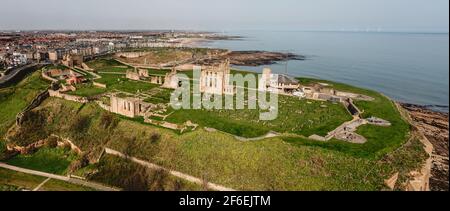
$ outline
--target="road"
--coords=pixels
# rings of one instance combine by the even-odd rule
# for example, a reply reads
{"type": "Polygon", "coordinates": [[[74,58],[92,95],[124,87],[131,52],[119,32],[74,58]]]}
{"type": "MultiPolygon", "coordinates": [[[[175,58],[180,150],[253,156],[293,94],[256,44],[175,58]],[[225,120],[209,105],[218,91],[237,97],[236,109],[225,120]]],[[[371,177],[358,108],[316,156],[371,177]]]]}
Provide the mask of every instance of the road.
{"type": "Polygon", "coordinates": [[[10,71],[10,73],[0,78],[0,87],[6,87],[9,83],[9,82],[13,80],[17,77],[20,77],[21,74],[24,75],[28,73],[23,73],[24,71],[27,72],[30,68],[34,68],[40,65],[47,65],[51,63],[33,63],[17,68],[16,68],[10,71]]]}
{"type": "Polygon", "coordinates": [[[19,73],[22,71],[37,65],[38,64],[35,63],[27,65],[17,68],[13,69],[10,73],[1,78],[0,79],[0,84],[4,83],[8,81],[12,78],[13,78],[19,73]]]}
{"type": "Polygon", "coordinates": [[[0,168],[8,169],[10,170],[33,175],[49,178],[66,182],[78,185],[89,187],[99,191],[119,191],[121,190],[109,187],[96,183],[90,182],[78,179],[66,177],[66,176],[57,175],[44,172],[27,169],[9,165],[4,163],[0,162],[0,168]]]}

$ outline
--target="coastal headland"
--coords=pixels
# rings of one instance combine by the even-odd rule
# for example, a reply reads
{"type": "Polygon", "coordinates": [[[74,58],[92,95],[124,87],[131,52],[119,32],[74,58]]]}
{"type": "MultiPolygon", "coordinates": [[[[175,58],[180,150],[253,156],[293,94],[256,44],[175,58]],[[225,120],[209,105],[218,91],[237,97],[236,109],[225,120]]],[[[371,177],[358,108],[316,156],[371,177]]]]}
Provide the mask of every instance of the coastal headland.
{"type": "MultiPolygon", "coordinates": [[[[263,70],[267,79],[275,77],[283,82],[275,84],[266,81],[265,88],[283,91],[279,98],[279,117],[266,122],[258,118],[259,110],[246,109],[212,110],[176,110],[169,106],[172,93],[180,85],[175,73],[182,72],[193,82],[193,66],[204,66],[202,89],[234,94],[229,88],[217,89],[215,81],[226,80],[226,73],[257,74],[235,69],[229,65],[260,66],[288,60],[303,60],[304,56],[285,53],[258,51],[231,51],[223,49],[176,47],[162,47],[125,49],[77,64],[72,60],[59,64],[48,65],[29,75],[19,83],[0,90],[0,136],[0,160],[10,166],[77,178],[125,190],[420,190],[442,190],[449,185],[442,180],[448,173],[448,134],[448,115],[432,112],[418,106],[403,104],[401,108],[389,98],[378,92],[331,81],[274,74],[268,69],[263,70]],[[432,143],[434,151],[429,154],[423,135],[432,143]],[[429,169],[427,163],[431,156],[433,163],[429,169]],[[431,180],[426,171],[432,169],[431,180]]],[[[0,181],[0,187],[12,189],[30,188],[21,181],[0,181]]]]}

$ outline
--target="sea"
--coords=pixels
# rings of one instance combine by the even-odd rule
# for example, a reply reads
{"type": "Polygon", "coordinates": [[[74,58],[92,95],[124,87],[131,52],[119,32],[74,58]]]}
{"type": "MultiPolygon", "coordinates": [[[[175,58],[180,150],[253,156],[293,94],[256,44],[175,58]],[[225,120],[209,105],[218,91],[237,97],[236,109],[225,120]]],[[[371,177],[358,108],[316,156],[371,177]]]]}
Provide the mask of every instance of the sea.
{"type": "MultiPolygon", "coordinates": [[[[448,113],[449,109],[449,33],[417,33],[395,32],[374,32],[294,31],[247,30],[249,31],[232,31],[222,32],[223,34],[241,36],[241,39],[212,41],[203,45],[207,47],[218,48],[224,48],[232,50],[258,50],[284,52],[288,52],[306,56],[306,60],[282,62],[272,65],[268,65],[274,72],[286,74],[298,77],[306,77],[330,80],[344,83],[377,91],[386,95],[399,102],[408,103],[425,106],[431,109],[448,113]]],[[[247,67],[237,66],[237,68],[259,72],[265,67],[247,67]]]]}

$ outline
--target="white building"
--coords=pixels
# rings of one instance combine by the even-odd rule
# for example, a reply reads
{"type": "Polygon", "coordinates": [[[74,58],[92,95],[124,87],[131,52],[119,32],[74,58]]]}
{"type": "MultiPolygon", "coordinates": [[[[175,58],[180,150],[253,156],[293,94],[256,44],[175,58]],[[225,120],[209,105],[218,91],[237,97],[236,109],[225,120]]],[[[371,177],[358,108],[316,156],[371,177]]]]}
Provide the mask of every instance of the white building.
{"type": "Polygon", "coordinates": [[[15,52],[14,51],[12,59],[13,65],[22,65],[27,64],[27,58],[26,54],[23,54],[15,52]]]}
{"type": "Polygon", "coordinates": [[[299,91],[300,89],[300,85],[299,81],[292,77],[286,75],[280,74],[272,74],[272,70],[268,68],[264,68],[262,76],[259,82],[259,90],[262,91],[278,92],[287,93],[295,93],[297,97],[298,96],[303,96],[303,94],[299,91]]]}

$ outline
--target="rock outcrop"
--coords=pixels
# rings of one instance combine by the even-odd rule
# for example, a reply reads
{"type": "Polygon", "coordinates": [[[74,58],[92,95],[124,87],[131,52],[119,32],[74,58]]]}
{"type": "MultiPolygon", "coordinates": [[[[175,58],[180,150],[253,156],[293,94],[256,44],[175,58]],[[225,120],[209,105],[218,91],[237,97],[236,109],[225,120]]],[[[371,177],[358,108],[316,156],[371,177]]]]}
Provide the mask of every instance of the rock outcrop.
{"type": "Polygon", "coordinates": [[[225,54],[216,55],[202,61],[197,61],[197,63],[204,65],[213,65],[217,63],[226,59],[229,59],[232,65],[245,66],[254,66],[269,65],[274,64],[281,61],[298,60],[303,60],[306,58],[303,56],[290,53],[271,52],[265,51],[232,51],[225,54]]]}

